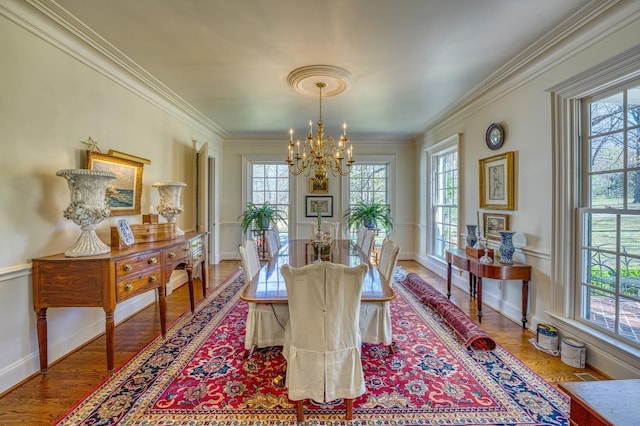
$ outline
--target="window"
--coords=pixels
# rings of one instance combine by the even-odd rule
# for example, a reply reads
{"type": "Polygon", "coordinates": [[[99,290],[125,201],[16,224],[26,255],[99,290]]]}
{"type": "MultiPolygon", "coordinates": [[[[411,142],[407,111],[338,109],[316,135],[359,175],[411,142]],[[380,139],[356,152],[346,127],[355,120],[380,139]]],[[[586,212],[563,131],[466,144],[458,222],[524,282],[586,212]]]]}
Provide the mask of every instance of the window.
{"type": "Polygon", "coordinates": [[[281,211],[286,220],[277,223],[280,239],[286,239],[288,234],[288,224],[290,197],[290,176],[287,164],[280,164],[283,162],[261,162],[257,161],[251,163],[249,168],[250,172],[250,194],[248,194],[248,200],[253,203],[260,205],[266,202],[274,206],[281,211]]]}
{"type": "MultiPolygon", "coordinates": [[[[360,202],[370,203],[374,201],[391,205],[388,192],[389,167],[388,163],[373,164],[357,163],[353,165],[351,173],[349,176],[349,184],[348,203],[349,207],[353,206],[360,202]]],[[[380,230],[376,238],[377,245],[384,239],[386,234],[384,230],[380,230]]],[[[351,239],[355,239],[357,230],[351,230],[351,239]]]]}
{"type": "Polygon", "coordinates": [[[580,177],[580,250],[579,265],[581,277],[576,303],[580,320],[585,321],[590,325],[640,347],[640,81],[635,81],[631,85],[582,99],[583,137],[579,147],[584,171],[580,177]]]}
{"type": "Polygon", "coordinates": [[[446,250],[457,248],[458,236],[458,158],[457,147],[450,147],[432,155],[432,219],[432,255],[444,259],[446,250]]]}

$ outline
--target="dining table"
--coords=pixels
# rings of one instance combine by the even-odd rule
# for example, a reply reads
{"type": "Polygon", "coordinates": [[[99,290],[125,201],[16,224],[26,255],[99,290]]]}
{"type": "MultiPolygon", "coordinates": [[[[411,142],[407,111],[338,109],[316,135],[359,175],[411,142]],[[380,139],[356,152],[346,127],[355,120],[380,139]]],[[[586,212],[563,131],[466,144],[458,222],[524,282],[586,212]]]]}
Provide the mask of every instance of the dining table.
{"type": "MultiPolygon", "coordinates": [[[[243,289],[240,294],[240,299],[252,303],[287,303],[288,299],[285,282],[281,272],[282,265],[288,264],[294,267],[301,267],[318,261],[317,250],[309,239],[294,239],[283,245],[276,255],[263,265],[258,273],[243,289]]],[[[390,285],[379,272],[375,265],[371,263],[366,254],[362,253],[352,241],[344,239],[345,240],[333,240],[328,249],[322,250],[322,256],[320,261],[328,261],[353,267],[365,262],[370,267],[364,279],[361,302],[381,302],[390,301],[395,297],[395,293],[390,285]]]]}

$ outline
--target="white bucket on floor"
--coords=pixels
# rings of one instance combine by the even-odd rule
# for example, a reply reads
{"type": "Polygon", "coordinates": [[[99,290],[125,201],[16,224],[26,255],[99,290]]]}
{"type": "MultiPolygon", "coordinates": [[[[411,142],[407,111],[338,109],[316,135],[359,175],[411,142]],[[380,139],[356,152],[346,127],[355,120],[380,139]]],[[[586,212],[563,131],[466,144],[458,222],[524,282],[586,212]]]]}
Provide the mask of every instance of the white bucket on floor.
{"type": "Polygon", "coordinates": [[[562,340],[561,351],[561,358],[562,362],[570,366],[577,368],[584,368],[586,359],[586,348],[584,343],[571,339],[567,338],[562,340]]]}
{"type": "Polygon", "coordinates": [[[556,327],[546,324],[538,324],[537,331],[536,340],[538,344],[543,350],[550,351],[558,351],[558,331],[556,327]]]}

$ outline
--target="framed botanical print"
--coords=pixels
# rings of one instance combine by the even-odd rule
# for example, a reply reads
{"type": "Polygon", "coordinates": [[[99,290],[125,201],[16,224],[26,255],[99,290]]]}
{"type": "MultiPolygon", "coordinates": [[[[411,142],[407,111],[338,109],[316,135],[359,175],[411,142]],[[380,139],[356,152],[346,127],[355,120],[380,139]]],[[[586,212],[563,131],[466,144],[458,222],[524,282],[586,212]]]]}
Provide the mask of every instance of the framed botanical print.
{"type": "Polygon", "coordinates": [[[132,215],[136,215],[141,213],[141,203],[142,183],[143,163],[137,162],[92,151],[87,151],[87,168],[91,169],[111,172],[115,174],[117,178],[110,181],[107,188],[107,192],[108,204],[111,210],[111,216],[132,215]]]}
{"type": "Polygon", "coordinates": [[[514,180],[514,154],[513,151],[479,160],[479,184],[480,208],[514,210],[515,203],[514,200],[515,195],[514,180]]]}
{"type": "Polygon", "coordinates": [[[317,217],[318,211],[322,217],[333,217],[333,196],[306,196],[306,217],[317,217]]]}

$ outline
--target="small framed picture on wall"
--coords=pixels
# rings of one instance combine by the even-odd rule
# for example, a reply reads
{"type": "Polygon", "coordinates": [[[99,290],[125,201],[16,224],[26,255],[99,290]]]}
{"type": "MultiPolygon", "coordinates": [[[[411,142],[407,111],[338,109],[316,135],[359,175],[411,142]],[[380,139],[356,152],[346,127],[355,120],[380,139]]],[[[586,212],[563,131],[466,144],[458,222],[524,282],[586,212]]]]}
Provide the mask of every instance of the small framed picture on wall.
{"type": "Polygon", "coordinates": [[[309,192],[312,193],[328,193],[329,189],[329,180],[328,178],[322,179],[310,178],[309,181],[309,192]]]}
{"type": "Polygon", "coordinates": [[[491,213],[484,213],[483,216],[484,229],[483,232],[486,233],[485,237],[492,240],[500,240],[500,231],[510,231],[510,222],[509,224],[510,215],[505,214],[491,213]]]}

